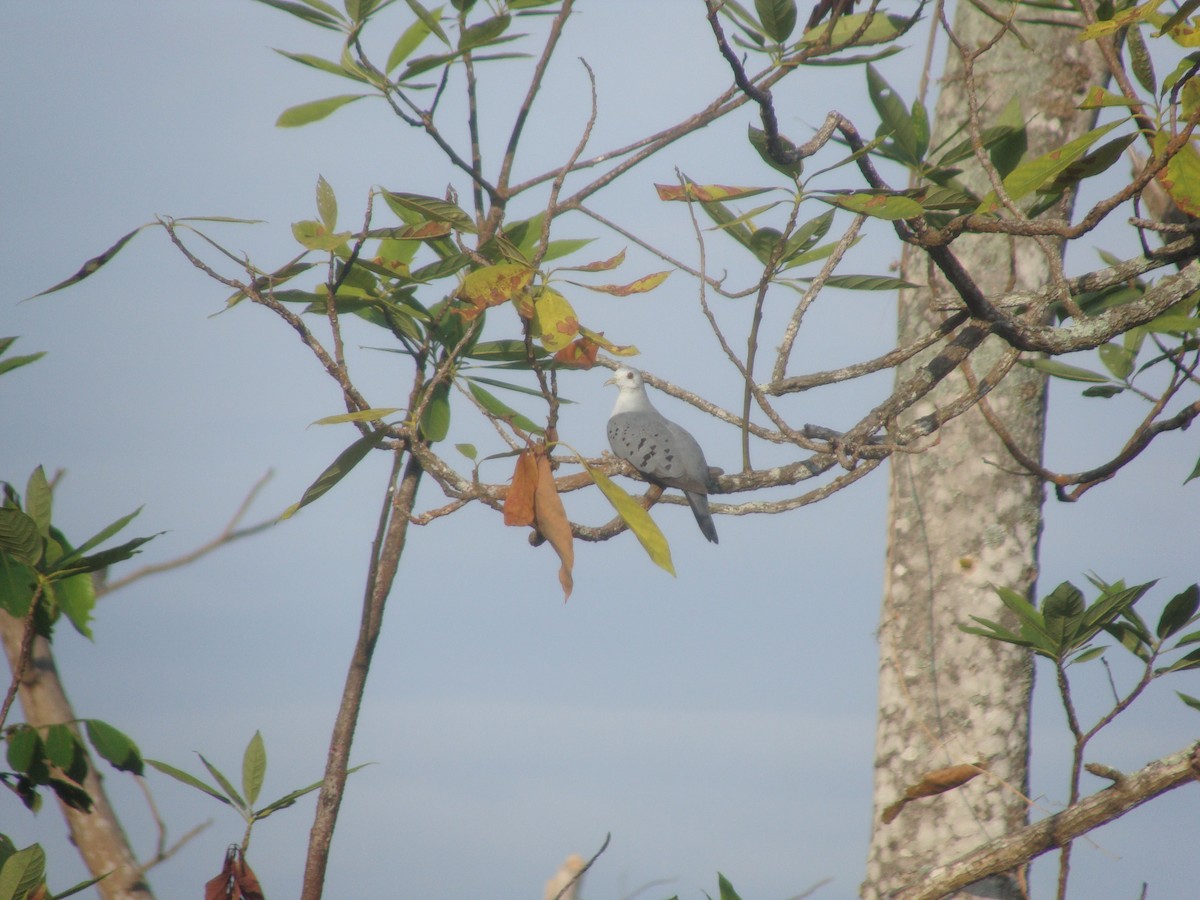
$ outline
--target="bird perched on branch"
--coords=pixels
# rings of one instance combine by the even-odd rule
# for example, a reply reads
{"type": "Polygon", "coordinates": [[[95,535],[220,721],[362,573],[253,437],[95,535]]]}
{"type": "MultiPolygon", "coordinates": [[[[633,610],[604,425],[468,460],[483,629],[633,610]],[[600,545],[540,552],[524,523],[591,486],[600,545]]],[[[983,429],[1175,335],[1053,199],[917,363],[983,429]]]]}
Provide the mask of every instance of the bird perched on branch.
{"type": "Polygon", "coordinates": [[[707,496],[711,480],[711,474],[702,450],[691,434],[659,413],[648,398],[641,373],[622,365],[605,384],[615,384],[620,392],[607,426],[609,443],[615,455],[628,462],[652,483],[665,487],[677,487],[683,491],[701,530],[709,542],[718,543],[718,537],[709,509],[707,496]]]}

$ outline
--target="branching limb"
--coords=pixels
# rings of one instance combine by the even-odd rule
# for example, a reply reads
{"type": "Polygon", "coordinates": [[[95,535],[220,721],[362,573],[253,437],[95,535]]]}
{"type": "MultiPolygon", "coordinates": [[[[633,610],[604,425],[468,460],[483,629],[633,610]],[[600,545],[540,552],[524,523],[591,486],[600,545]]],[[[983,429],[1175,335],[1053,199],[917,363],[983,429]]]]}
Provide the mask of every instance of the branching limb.
{"type": "Polygon", "coordinates": [[[273,475],[273,471],[268,470],[250,489],[227,524],[214,538],[191,551],[173,559],[160,563],[144,566],[121,578],[110,581],[106,579],[98,579],[95,588],[97,598],[113,593],[132,583],[148,576],[172,570],[191,563],[221,547],[264,530],[275,523],[275,518],[267,519],[246,527],[239,527],[251,505],[273,475]]]}
{"type": "Polygon", "coordinates": [[[1070,808],[985,845],[953,862],[923,874],[921,881],[895,893],[891,900],[935,900],[986,877],[1008,871],[1122,816],[1151,799],[1200,778],[1200,743],[1154,762],[1105,789],[1084,799],[1070,808]]]}

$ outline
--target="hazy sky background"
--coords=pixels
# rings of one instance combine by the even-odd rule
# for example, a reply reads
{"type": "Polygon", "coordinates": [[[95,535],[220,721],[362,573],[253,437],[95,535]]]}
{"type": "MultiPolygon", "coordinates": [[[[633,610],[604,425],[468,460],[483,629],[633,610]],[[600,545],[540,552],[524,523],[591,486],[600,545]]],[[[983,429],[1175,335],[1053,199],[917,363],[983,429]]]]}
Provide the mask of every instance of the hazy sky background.
{"type": "MultiPolygon", "coordinates": [[[[781,518],[719,517],[720,546],[705,543],[685,507],[659,507],[655,515],[672,543],[678,578],[655,569],[630,535],[577,549],[574,596],[563,606],[553,556],[478,507],[411,532],[368,689],[353,759],[377,763],[352,777],[335,839],[327,896],[533,898],[567,853],[591,854],[611,831],[613,844],[585,882],[587,900],[625,897],[650,880],[675,879],[641,897],[701,897],[722,870],[746,898],[786,898],[829,876],[818,898],[855,896],[869,829],[878,604],[883,574],[886,477],[882,470],[847,491],[781,518]]],[[[48,351],[47,358],[0,381],[0,477],[22,486],[35,465],[69,470],[57,493],[55,522],[77,541],[144,503],[129,536],[163,532],[132,565],[173,559],[213,537],[266,469],[276,472],[248,518],[277,516],[355,436],[350,427],[308,428],[312,420],[342,411],[340,396],[287,326],[249,303],[217,317],[228,292],[189,266],[157,230],[141,234],[107,269],[69,291],[20,304],[155,215],[236,215],[270,224],[211,229],[229,247],[272,269],[296,253],[289,223],[313,216],[318,173],[336,189],[344,227],[357,228],[370,186],[438,195],[451,180],[466,201],[469,188],[377,101],[364,101],[299,131],[272,126],[284,107],[357,88],[283,59],[271,47],[337,57],[337,38],[254,2],[9,3],[0,13],[0,271],[4,272],[0,334],[22,336],[13,353],[48,351]]],[[[102,602],[91,644],[63,625],[54,648],[78,714],[106,719],[135,738],[145,754],[199,773],[195,750],[236,776],[246,741],[260,728],[270,757],[264,801],[318,779],[357,622],[363,576],[388,461],[381,453],[301,515],[177,572],[145,580],[102,602]]],[[[588,114],[582,55],[596,70],[601,115],[588,152],[609,150],[698,109],[728,83],[698,2],[616,2],[580,4],[523,142],[526,177],[565,159],[588,114]]],[[[1165,436],[1119,478],[1074,505],[1048,504],[1041,588],[1094,571],[1108,580],[1162,578],[1150,610],[1196,579],[1195,484],[1179,487],[1197,458],[1194,433],[1165,436]]],[[[1075,896],[1134,897],[1147,879],[1154,898],[1187,897],[1197,882],[1195,789],[1183,789],[1079,843],[1073,863],[1075,896]]],[[[654,294],[626,299],[572,293],[584,323],[644,351],[635,363],[732,407],[741,391],[699,314],[693,285],[678,273],[654,294]]],[[[674,181],[676,165],[701,182],[777,183],[745,142],[746,109],[656,157],[594,203],[689,260],[695,251],[685,209],[655,200],[652,183],[674,181]]],[[[160,898],[196,896],[243,830],[237,816],[205,797],[152,772],[149,779],[173,838],[210,816],[214,825],[150,876],[160,898]]],[[[890,345],[894,311],[891,295],[829,292],[807,321],[792,369],[801,373],[869,357],[890,345]]],[[[1192,672],[1155,687],[1150,700],[1097,742],[1090,758],[1131,770],[1196,738],[1198,719],[1172,692],[1200,693],[1192,672]]],[[[1055,469],[1082,470],[1112,455],[1116,404],[1080,400],[1072,386],[1054,385],[1048,459],[1055,469]]],[[[861,70],[805,70],[780,95],[784,132],[801,141],[833,106],[874,131],[861,70]]],[[[297,895],[313,803],[311,797],[257,826],[248,857],[272,898],[297,895]]],[[[1036,708],[1034,795],[1046,810],[1064,802],[1070,744],[1045,677],[1036,708]]],[[[600,369],[565,376],[564,440],[598,455],[614,394],[600,369]]],[[[34,820],[6,796],[1,820],[19,842],[44,841],[57,891],[84,877],[52,803],[34,820]]],[[[375,406],[403,406],[409,379],[399,357],[357,349],[389,338],[365,326],[349,332],[354,369],[375,406]]],[[[888,389],[886,380],[800,396],[793,419],[844,428],[888,389]]],[[[489,149],[526,81],[526,61],[483,67],[489,149]]],[[[659,407],[695,432],[713,465],[738,468],[738,434],[665,397],[659,407]]],[[[148,855],[155,840],[143,801],[126,777],[108,775],[133,843],[148,855]]],[[[884,275],[899,250],[878,222],[846,270],[884,275]]],[[[627,243],[579,216],[562,221],[557,237],[600,237],[580,262],[610,256],[627,243]]],[[[915,51],[881,65],[893,85],[910,99],[918,75],[915,51]]],[[[573,517],[598,524],[609,515],[592,490],[566,499],[573,517]]],[[[450,436],[492,452],[504,448],[461,415],[450,436]]],[[[748,307],[718,299],[721,314],[742,343],[748,307]]],[[[663,266],[634,253],[612,281],[627,281],[663,266]]],[[[1107,687],[1097,664],[1083,677],[1098,711],[1107,687]]],[[[383,59],[397,32],[381,28],[367,49],[383,59]]],[[[432,481],[422,486],[422,508],[443,500],[432,481]]],[[[711,240],[725,267],[742,251],[711,240]]]]}

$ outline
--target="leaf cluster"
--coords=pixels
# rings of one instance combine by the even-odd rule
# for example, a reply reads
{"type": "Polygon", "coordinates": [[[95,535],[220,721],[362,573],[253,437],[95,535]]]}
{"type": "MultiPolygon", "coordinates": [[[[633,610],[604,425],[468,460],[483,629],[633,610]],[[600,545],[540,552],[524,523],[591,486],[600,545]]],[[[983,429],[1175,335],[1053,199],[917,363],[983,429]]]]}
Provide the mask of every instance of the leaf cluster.
{"type": "MultiPolygon", "coordinates": [[[[1017,592],[1003,587],[994,588],[1002,603],[1017,619],[1016,631],[984,617],[971,616],[977,624],[959,626],[965,632],[1024,647],[1060,666],[1096,660],[1108,649],[1107,645],[1093,645],[1094,639],[1103,634],[1115,639],[1119,645],[1150,667],[1163,653],[1172,653],[1200,642],[1200,629],[1181,634],[1169,647],[1167,641],[1200,621],[1200,587],[1194,584],[1172,597],[1165,605],[1154,628],[1150,628],[1135,607],[1156,582],[1126,587],[1123,581],[1111,585],[1093,577],[1092,582],[1099,592],[1091,603],[1086,602],[1082,591],[1068,581],[1059,585],[1036,605],[1017,592]]],[[[1153,670],[1156,676],[1200,667],[1199,648],[1187,652],[1170,663],[1153,670]]]]}
{"type": "MultiPolygon", "coordinates": [[[[265,779],[267,767],[267,756],[264,739],[257,730],[243,751],[240,791],[224,773],[199,753],[196,754],[216,784],[211,784],[183,770],[159,760],[145,759],[146,763],[158,771],[209,796],[236,811],[247,824],[246,836],[242,846],[243,851],[249,842],[250,829],[254,824],[281,810],[292,806],[302,797],[320,788],[323,780],[289,792],[271,802],[256,807],[265,779]]],[[[365,764],[350,768],[349,772],[359,771],[365,764]]]]}
{"type": "Polygon", "coordinates": [[[79,732],[80,725],[95,752],[116,769],[142,775],[144,766],[140,751],[130,738],[110,724],[98,719],[85,719],[75,723],[62,723],[39,728],[24,724],[10,725],[3,730],[8,771],[0,771],[0,779],[32,812],[40,809],[42,801],[40,789],[50,789],[65,806],[87,813],[91,810],[93,799],[82,786],[90,770],[89,755],[79,732]]]}

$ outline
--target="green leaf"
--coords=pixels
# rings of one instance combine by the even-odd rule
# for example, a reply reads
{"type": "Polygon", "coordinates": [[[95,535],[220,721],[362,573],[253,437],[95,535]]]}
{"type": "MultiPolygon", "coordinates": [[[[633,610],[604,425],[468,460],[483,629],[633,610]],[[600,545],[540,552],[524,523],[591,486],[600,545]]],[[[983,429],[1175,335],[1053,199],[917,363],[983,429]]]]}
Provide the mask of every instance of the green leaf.
{"type": "Polygon", "coordinates": [[[314,421],[312,425],[324,425],[366,421],[373,422],[378,421],[394,413],[399,412],[402,408],[374,408],[328,416],[314,421]]]}
{"type": "Polygon", "coordinates": [[[1170,672],[1191,670],[1200,668],[1200,649],[1196,649],[1169,665],[1155,670],[1155,675],[1162,675],[1170,672]]]}
{"type": "Polygon", "coordinates": [[[344,246],[352,237],[351,232],[329,232],[324,225],[313,220],[303,220],[292,224],[293,237],[306,249],[324,252],[333,252],[344,246]]]}
{"type": "Polygon", "coordinates": [[[1200,699],[1176,691],[1178,697],[1188,706],[1200,712],[1200,699]]]}
{"type": "Polygon", "coordinates": [[[316,190],[316,202],[318,213],[325,228],[329,232],[333,232],[336,228],[338,207],[335,194],[332,188],[324,178],[319,175],[316,190]]]}
{"type": "MultiPolygon", "coordinates": [[[[6,360],[0,360],[0,375],[36,361],[45,355],[45,351],[37,353],[13,357],[6,360]]],[[[17,339],[16,337],[0,338],[0,356],[4,355],[17,339]]]]}
{"type": "MultiPolygon", "coordinates": [[[[324,784],[324,780],[320,780],[305,787],[292,792],[253,813],[253,819],[256,821],[264,819],[275,812],[293,805],[301,797],[318,789],[324,784]]],[[[347,769],[347,775],[353,774],[369,764],[362,764],[347,769]]]]}
{"type": "Polygon", "coordinates": [[[40,845],[34,844],[10,855],[0,867],[0,898],[16,900],[27,900],[45,881],[45,854],[40,845]]]}
{"type": "Polygon", "coordinates": [[[544,429],[528,418],[510,407],[498,398],[479,385],[476,378],[468,378],[467,386],[473,397],[491,414],[504,421],[508,422],[526,432],[538,435],[544,435],[544,429]]]}
{"type": "Polygon", "coordinates": [[[297,105],[284,110],[275,122],[277,127],[296,127],[308,124],[322,119],[330,115],[341,107],[370,95],[366,94],[351,94],[349,95],[339,95],[297,105]]]}
{"type": "Polygon", "coordinates": [[[1022,627],[1022,633],[1030,639],[1035,647],[1053,651],[1053,647],[1041,613],[1037,610],[1029,600],[1020,594],[1008,588],[996,586],[994,589],[1004,605],[1018,617],[1022,627]]]}
{"type": "Polygon", "coordinates": [[[449,431],[451,412],[449,398],[451,385],[449,380],[443,380],[434,386],[428,402],[421,417],[420,430],[425,439],[435,443],[445,439],[449,431]]]}
{"type": "Polygon", "coordinates": [[[900,194],[891,194],[882,192],[864,191],[852,193],[823,195],[818,197],[823,201],[856,213],[891,221],[918,217],[924,213],[924,208],[916,201],[900,194]]]}
{"type": "Polygon", "coordinates": [[[456,443],[455,448],[465,457],[473,462],[476,460],[478,453],[477,449],[474,445],[465,443],[456,443]]]}
{"type": "MultiPolygon", "coordinates": [[[[55,562],[55,570],[61,570],[72,564],[88,552],[124,529],[141,511],[143,507],[139,507],[131,513],[111,523],[67,555],[55,562]]],[[[146,537],[142,542],[151,539],[146,537]]]]}
{"type": "Polygon", "coordinates": [[[267,763],[265,745],[260,732],[256,730],[244,753],[242,767],[242,787],[247,802],[251,807],[256,802],[264,780],[267,763]]]}
{"type": "Polygon", "coordinates": [[[45,474],[43,466],[38,465],[28,479],[26,488],[24,510],[36,522],[41,537],[48,538],[50,530],[52,503],[52,495],[50,486],[45,474]]]}
{"type": "Polygon", "coordinates": [[[782,44],[792,35],[797,23],[797,6],[795,0],[755,0],[755,8],[758,19],[766,35],[776,42],[782,44]]]}
{"type": "Polygon", "coordinates": [[[256,0],[265,5],[287,12],[312,24],[332,30],[339,30],[341,24],[344,20],[336,10],[324,3],[319,3],[314,0],[305,0],[304,4],[285,0],[256,0]]]}
{"type": "Polygon", "coordinates": [[[588,473],[620,517],[630,529],[656,565],[675,576],[669,545],[665,537],[648,513],[637,500],[622,489],[603,473],[583,463],[588,473]]]}
{"type": "Polygon", "coordinates": [[[233,806],[232,801],[214,788],[188,773],[163,762],[152,759],[146,759],[145,762],[155,769],[182,783],[199,790],[227,805],[233,806]]]}
{"type": "Polygon", "coordinates": [[[1055,588],[1052,593],[1043,598],[1041,611],[1045,629],[1049,635],[1060,658],[1076,647],[1085,608],[1082,593],[1069,582],[1064,582],[1055,588]]]}
{"type": "Polygon", "coordinates": [[[373,449],[383,442],[388,433],[386,429],[379,429],[361,437],[341,452],[338,456],[305,491],[300,501],[287,508],[280,516],[280,521],[289,518],[300,509],[316,500],[333,487],[343,478],[373,449]]]}
{"type": "Polygon", "coordinates": [[[511,21],[511,17],[507,14],[486,19],[463,30],[459,37],[458,50],[467,50],[483,46],[492,43],[506,31],[511,21]]]}
{"type": "MultiPolygon", "coordinates": [[[[1049,183],[1083,155],[1092,144],[1114,129],[1124,124],[1124,120],[1119,120],[1090,131],[1059,148],[1018,166],[1004,178],[1003,185],[1008,196],[1012,201],[1016,201],[1049,183]]],[[[977,208],[976,213],[990,212],[998,208],[1000,204],[995,192],[991,191],[986,195],[977,208]]]]}
{"type": "Polygon", "coordinates": [[[1169,601],[1162,612],[1156,628],[1156,635],[1160,640],[1171,636],[1192,622],[1200,605],[1200,586],[1192,584],[1169,601]]]}
{"type": "Polygon", "coordinates": [[[57,606],[65,615],[79,633],[90,640],[94,637],[89,626],[96,601],[95,586],[90,573],[82,573],[50,583],[47,587],[52,593],[57,606]]]}
{"type": "Polygon", "coordinates": [[[428,221],[446,222],[458,230],[473,234],[476,230],[474,220],[469,214],[454,204],[439,198],[409,193],[385,191],[385,196],[389,201],[418,214],[428,221]]]}
{"type": "Polygon", "coordinates": [[[1067,364],[1054,359],[1021,359],[1020,364],[1058,378],[1076,382],[1107,383],[1111,380],[1107,376],[1085,369],[1067,364]]]}
{"type": "Polygon", "coordinates": [[[722,874],[718,872],[719,900],[742,900],[726,877],[722,874]]]}
{"type": "Polygon", "coordinates": [[[899,278],[887,276],[855,275],[838,275],[829,277],[824,284],[829,287],[863,291],[893,291],[906,288],[914,288],[918,286],[899,278]]]}
{"type": "Polygon", "coordinates": [[[363,83],[370,83],[364,76],[355,71],[346,69],[339,63],[324,59],[310,54],[294,53],[274,48],[276,52],[285,57],[306,66],[363,83]]]}
{"type": "Polygon", "coordinates": [[[1106,384],[1104,385],[1097,385],[1087,388],[1082,391],[1082,396],[1087,397],[1095,397],[1108,398],[1124,392],[1125,389],[1116,385],[1106,384]]]}
{"type": "Polygon", "coordinates": [[[921,164],[926,147],[920,146],[928,141],[928,123],[920,124],[894,90],[873,66],[867,65],[868,92],[881,120],[877,136],[891,136],[891,148],[897,159],[906,164],[915,167],[921,164]],[[925,135],[922,140],[922,127],[925,135]]]}
{"type": "Polygon", "coordinates": [[[1102,656],[1107,649],[1105,645],[1091,648],[1080,653],[1073,659],[1071,660],[1072,664],[1087,662],[1102,656]]]}
{"type": "Polygon", "coordinates": [[[164,533],[160,532],[154,535],[132,539],[126,543],[86,556],[77,558],[73,555],[69,564],[61,560],[49,567],[49,572],[60,578],[72,576],[82,573],[94,572],[130,558],[138,552],[138,548],[164,533]]]}
{"type": "Polygon", "coordinates": [[[405,0],[421,22],[448,47],[452,46],[451,42],[440,25],[439,18],[441,7],[432,12],[427,9],[416,0],[405,0]]]}
{"type": "Polygon", "coordinates": [[[227,777],[201,754],[197,753],[202,763],[217,782],[220,787],[232,801],[234,806],[248,813],[250,808],[227,777]]]}
{"type": "Polygon", "coordinates": [[[65,724],[56,724],[49,727],[44,741],[47,758],[64,773],[76,782],[82,782],[87,775],[88,767],[86,754],[82,745],[71,727],[65,724]]]}
{"type": "Polygon", "coordinates": [[[135,743],[126,735],[106,722],[96,719],[84,719],[84,723],[89,742],[100,756],[119,770],[131,772],[142,776],[144,769],[142,757],[135,743]]]}
{"type": "MultiPolygon", "coordinates": [[[[747,129],[750,143],[765,163],[774,169],[792,178],[798,177],[803,172],[803,160],[798,159],[791,163],[784,163],[777,160],[771,154],[766,132],[751,125],[747,129]]],[[[783,150],[794,158],[796,151],[796,145],[779,134],[778,139],[783,150]]]]}
{"type": "Polygon", "coordinates": [[[0,553],[6,554],[16,562],[31,567],[36,566],[42,557],[44,544],[36,521],[30,516],[18,509],[4,506],[0,511],[0,553]]]}
{"type": "Polygon", "coordinates": [[[400,35],[388,56],[385,68],[386,73],[390,73],[402,63],[421,45],[431,32],[429,26],[422,20],[418,18],[400,35]]]}
{"type": "Polygon", "coordinates": [[[136,235],[146,226],[141,226],[123,236],[112,246],[101,254],[89,260],[72,276],[65,280],[58,283],[51,287],[33,295],[29,299],[44,296],[75,284],[93,274],[109,261],[136,235]]]}
{"type": "Polygon", "coordinates": [[[1193,479],[1200,478],[1200,458],[1198,458],[1195,466],[1189,475],[1185,479],[1183,483],[1185,484],[1193,479]]]}
{"type": "Polygon", "coordinates": [[[24,724],[13,727],[7,735],[6,759],[12,770],[19,773],[29,773],[39,765],[43,766],[46,753],[41,739],[36,729],[24,724]]]}
{"type": "Polygon", "coordinates": [[[1117,379],[1126,380],[1134,368],[1135,355],[1121,345],[1110,343],[1102,344],[1098,349],[1098,353],[1102,362],[1117,379]]]}

